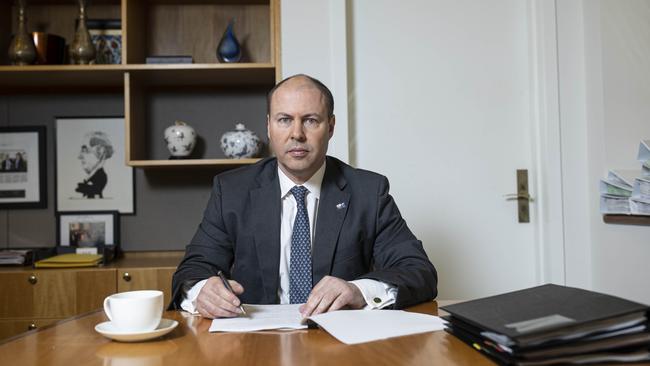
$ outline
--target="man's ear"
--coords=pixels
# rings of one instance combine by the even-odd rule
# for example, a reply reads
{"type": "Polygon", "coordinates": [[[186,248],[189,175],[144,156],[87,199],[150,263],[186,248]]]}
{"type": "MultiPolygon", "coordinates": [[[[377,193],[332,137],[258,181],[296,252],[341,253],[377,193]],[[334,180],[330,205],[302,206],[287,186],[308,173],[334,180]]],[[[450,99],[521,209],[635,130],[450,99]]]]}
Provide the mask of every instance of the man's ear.
{"type": "Polygon", "coordinates": [[[267,114],[267,137],[270,141],[270,116],[271,115],[267,114]]]}
{"type": "Polygon", "coordinates": [[[335,115],[332,115],[328,122],[329,128],[329,138],[331,138],[333,136],[335,124],[335,115]]]}

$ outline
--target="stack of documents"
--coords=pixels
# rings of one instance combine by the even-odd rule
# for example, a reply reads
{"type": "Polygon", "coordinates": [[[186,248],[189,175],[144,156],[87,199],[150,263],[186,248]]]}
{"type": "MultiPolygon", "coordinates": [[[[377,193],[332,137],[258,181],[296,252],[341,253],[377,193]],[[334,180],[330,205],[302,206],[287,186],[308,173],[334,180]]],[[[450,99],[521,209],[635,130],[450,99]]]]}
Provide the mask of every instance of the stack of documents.
{"type": "Polygon", "coordinates": [[[563,364],[577,364],[607,362],[636,362],[650,360],[650,333],[648,325],[649,306],[608,295],[580,289],[549,284],[536,287],[443,307],[451,315],[445,318],[451,323],[447,331],[500,364],[507,364],[529,366],[563,364]]]}
{"type": "Polygon", "coordinates": [[[286,329],[305,329],[309,321],[316,324],[340,341],[347,344],[356,344],[380,340],[395,337],[442,330],[446,323],[439,317],[430,315],[396,310],[341,310],[315,315],[308,318],[303,318],[299,311],[300,304],[291,304],[289,305],[244,305],[247,315],[234,318],[220,318],[214,319],[208,331],[213,332],[243,332],[263,330],[286,329]]]}
{"type": "Polygon", "coordinates": [[[29,260],[28,256],[31,256],[31,250],[0,250],[0,265],[21,265],[26,264],[29,260]]]}
{"type": "Polygon", "coordinates": [[[98,266],[102,260],[102,255],[94,254],[69,254],[57,255],[46,259],[40,260],[34,263],[34,267],[39,268],[60,268],[83,267],[91,267],[98,266]]]}
{"type": "Polygon", "coordinates": [[[642,170],[627,171],[621,170],[610,170],[607,178],[601,180],[600,185],[600,209],[602,214],[621,214],[644,215],[650,215],[650,140],[642,140],[640,143],[637,159],[642,163],[642,170]]]}

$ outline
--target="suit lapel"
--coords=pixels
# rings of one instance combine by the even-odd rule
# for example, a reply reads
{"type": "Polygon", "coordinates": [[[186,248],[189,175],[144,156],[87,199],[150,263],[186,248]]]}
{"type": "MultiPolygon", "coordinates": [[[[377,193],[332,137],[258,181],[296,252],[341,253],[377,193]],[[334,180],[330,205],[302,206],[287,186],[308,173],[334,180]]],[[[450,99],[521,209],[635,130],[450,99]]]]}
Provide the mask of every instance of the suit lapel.
{"type": "Polygon", "coordinates": [[[280,227],[281,207],[279,182],[277,176],[277,164],[268,164],[265,170],[260,175],[258,179],[260,186],[250,191],[251,205],[253,212],[253,226],[256,250],[262,276],[265,298],[269,304],[276,302],[277,297],[279,265],[280,257],[280,227]]]}
{"type": "Polygon", "coordinates": [[[316,226],[316,230],[312,256],[313,260],[313,285],[317,284],[325,275],[330,275],[333,257],[338,241],[339,233],[349,206],[350,196],[347,192],[343,191],[346,182],[341,173],[338,166],[332,159],[328,159],[326,169],[321,188],[316,226]]]}

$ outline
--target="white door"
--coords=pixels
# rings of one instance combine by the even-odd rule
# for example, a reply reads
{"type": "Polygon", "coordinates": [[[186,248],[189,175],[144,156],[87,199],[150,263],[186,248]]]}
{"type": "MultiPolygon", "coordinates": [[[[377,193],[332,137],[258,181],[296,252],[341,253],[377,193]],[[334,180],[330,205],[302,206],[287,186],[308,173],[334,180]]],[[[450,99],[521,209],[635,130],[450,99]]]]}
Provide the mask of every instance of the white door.
{"type": "MultiPolygon", "coordinates": [[[[541,62],[544,45],[536,43],[543,39],[533,23],[538,15],[532,3],[518,0],[487,1],[375,0],[354,0],[348,10],[348,86],[350,101],[350,161],[357,166],[385,174],[391,182],[391,192],[411,228],[422,241],[439,274],[439,299],[468,299],[533,286],[554,278],[548,268],[561,266],[562,258],[552,264],[547,240],[553,240],[540,222],[539,200],[531,204],[530,223],[518,223],[517,201],[506,201],[504,195],[516,192],[516,169],[529,169],[530,195],[537,198],[554,192],[537,192],[542,171],[554,157],[543,152],[556,141],[552,131],[539,131],[539,116],[554,107],[544,106],[539,111],[541,62]]],[[[552,184],[542,190],[553,190],[552,184]]]]}

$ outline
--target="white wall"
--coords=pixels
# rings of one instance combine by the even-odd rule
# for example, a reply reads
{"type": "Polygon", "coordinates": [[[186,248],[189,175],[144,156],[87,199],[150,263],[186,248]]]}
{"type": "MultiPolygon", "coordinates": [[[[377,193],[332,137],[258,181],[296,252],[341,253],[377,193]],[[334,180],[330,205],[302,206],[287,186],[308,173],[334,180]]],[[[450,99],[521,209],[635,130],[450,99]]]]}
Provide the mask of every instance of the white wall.
{"type": "Polygon", "coordinates": [[[348,134],[348,100],[347,65],[346,0],[282,0],[281,5],[281,38],[282,58],[281,65],[283,78],[297,74],[307,74],[318,79],[330,88],[334,97],[336,121],[335,133],[329,144],[328,154],[347,162],[349,161],[348,134]]]}
{"type": "MultiPolygon", "coordinates": [[[[567,31],[560,37],[561,41],[577,35],[582,38],[582,44],[575,42],[574,47],[560,46],[560,63],[565,69],[561,92],[566,98],[562,124],[566,137],[563,141],[564,154],[567,159],[574,159],[573,164],[584,176],[565,174],[565,191],[567,195],[588,195],[584,201],[565,200],[566,210],[574,213],[566,224],[567,230],[582,230],[584,219],[588,222],[587,228],[566,243],[567,248],[583,248],[572,256],[567,256],[567,265],[576,275],[579,283],[586,279],[595,290],[614,294],[650,304],[650,265],[650,226],[613,225],[603,223],[599,210],[598,180],[606,175],[608,169],[640,169],[636,157],[639,140],[650,138],[650,17],[650,0],[602,0],[598,1],[573,1],[559,10],[572,15],[561,21],[567,31]],[[567,99],[581,82],[584,93],[583,101],[567,99]],[[572,26],[576,19],[585,24],[583,30],[572,26]],[[576,79],[568,70],[585,75],[576,79]],[[584,56],[575,53],[584,48],[584,56]]],[[[567,276],[570,285],[576,277],[567,276]]]]}

